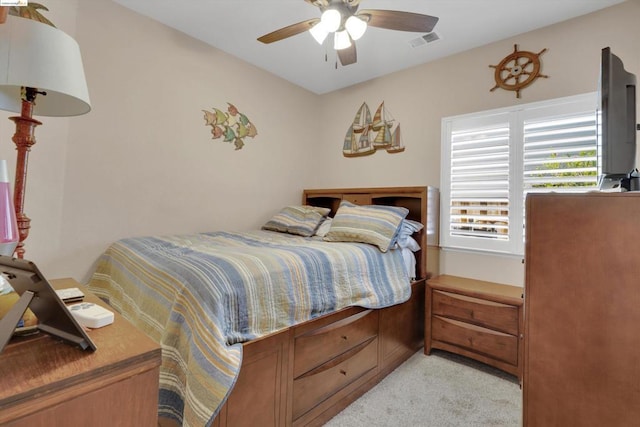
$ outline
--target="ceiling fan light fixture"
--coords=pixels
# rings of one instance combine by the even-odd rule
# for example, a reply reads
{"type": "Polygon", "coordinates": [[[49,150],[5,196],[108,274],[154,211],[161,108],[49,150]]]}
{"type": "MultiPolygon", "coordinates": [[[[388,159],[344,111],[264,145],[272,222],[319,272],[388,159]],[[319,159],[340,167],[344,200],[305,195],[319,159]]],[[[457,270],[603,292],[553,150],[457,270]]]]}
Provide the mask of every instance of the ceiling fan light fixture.
{"type": "Polygon", "coordinates": [[[334,37],[334,49],[336,50],[340,50],[345,49],[351,46],[351,39],[347,30],[345,30],[341,31],[335,32],[334,37]]]}
{"type": "Polygon", "coordinates": [[[347,19],[345,23],[345,27],[351,37],[353,41],[360,39],[364,34],[367,28],[367,24],[365,21],[354,15],[352,15],[347,19]]]}
{"type": "Polygon", "coordinates": [[[340,12],[335,9],[327,9],[322,13],[321,18],[321,23],[327,32],[333,32],[337,31],[340,26],[342,18],[340,12]]]}
{"type": "Polygon", "coordinates": [[[318,43],[318,44],[322,45],[329,33],[322,24],[321,22],[316,23],[313,27],[309,29],[309,32],[318,43]]]}

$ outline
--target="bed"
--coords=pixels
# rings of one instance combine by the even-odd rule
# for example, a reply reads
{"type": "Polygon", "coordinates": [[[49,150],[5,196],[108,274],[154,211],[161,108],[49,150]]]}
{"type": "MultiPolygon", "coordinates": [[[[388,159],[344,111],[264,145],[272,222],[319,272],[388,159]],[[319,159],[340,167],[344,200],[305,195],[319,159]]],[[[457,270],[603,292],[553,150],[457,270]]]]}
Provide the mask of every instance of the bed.
{"type": "Polygon", "coordinates": [[[384,377],[421,346],[425,279],[436,270],[437,250],[437,190],[428,187],[303,190],[302,205],[286,207],[267,222],[262,229],[240,233],[216,232],[174,236],[153,236],[124,239],[111,245],[100,259],[88,287],[163,346],[163,357],[160,380],[159,417],[182,426],[295,425],[320,425],[384,377]],[[418,247],[400,250],[398,231],[402,229],[418,247]]]}

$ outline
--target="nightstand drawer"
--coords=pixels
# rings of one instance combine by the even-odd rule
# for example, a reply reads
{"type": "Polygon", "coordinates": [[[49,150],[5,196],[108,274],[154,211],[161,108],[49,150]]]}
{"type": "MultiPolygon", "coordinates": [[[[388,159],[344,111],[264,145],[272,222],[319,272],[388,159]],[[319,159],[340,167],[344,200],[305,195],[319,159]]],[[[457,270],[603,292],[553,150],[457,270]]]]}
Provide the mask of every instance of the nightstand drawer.
{"type": "Polygon", "coordinates": [[[518,335],[518,308],[514,306],[451,293],[434,290],[432,305],[433,314],[450,318],[470,323],[509,334],[514,335],[518,335]]]}
{"type": "Polygon", "coordinates": [[[432,331],[432,340],[444,342],[464,348],[476,353],[480,353],[516,366],[518,365],[518,339],[516,336],[503,333],[471,324],[451,319],[443,318],[439,316],[433,316],[431,321],[432,331]]]}
{"type": "Polygon", "coordinates": [[[378,311],[366,310],[296,337],[295,341],[294,374],[295,378],[337,356],[378,335],[378,311]]]}

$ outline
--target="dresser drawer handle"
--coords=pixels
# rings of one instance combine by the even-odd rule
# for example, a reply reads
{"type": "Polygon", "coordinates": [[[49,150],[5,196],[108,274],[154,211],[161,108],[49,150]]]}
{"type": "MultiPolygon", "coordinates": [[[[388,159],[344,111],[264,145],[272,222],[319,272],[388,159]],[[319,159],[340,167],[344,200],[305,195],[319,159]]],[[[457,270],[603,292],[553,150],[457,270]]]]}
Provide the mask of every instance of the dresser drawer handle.
{"type": "Polygon", "coordinates": [[[346,341],[347,339],[348,341],[348,337],[344,335],[341,337],[341,338],[346,341]]]}
{"type": "Polygon", "coordinates": [[[346,371],[341,369],[340,372],[342,375],[346,376],[347,374],[347,372],[346,371]]]}

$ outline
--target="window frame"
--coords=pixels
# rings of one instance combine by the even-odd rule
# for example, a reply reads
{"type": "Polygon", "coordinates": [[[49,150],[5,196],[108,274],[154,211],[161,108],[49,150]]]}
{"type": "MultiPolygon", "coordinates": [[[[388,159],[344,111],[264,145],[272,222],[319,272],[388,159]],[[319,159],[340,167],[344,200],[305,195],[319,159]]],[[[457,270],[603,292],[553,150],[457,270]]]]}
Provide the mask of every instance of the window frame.
{"type": "MultiPolygon", "coordinates": [[[[595,120],[598,109],[598,96],[597,92],[583,94],[524,104],[467,114],[445,117],[441,121],[441,202],[440,229],[441,247],[448,249],[496,253],[521,257],[524,253],[524,209],[526,193],[533,192],[524,188],[524,125],[527,121],[545,118],[569,116],[581,113],[593,113],[595,120]],[[508,190],[508,238],[504,240],[492,238],[451,236],[451,161],[452,131],[492,125],[498,123],[508,123],[509,129],[508,190]]],[[[584,187],[584,189],[575,188],[572,192],[592,191],[593,187],[584,187]]]]}

